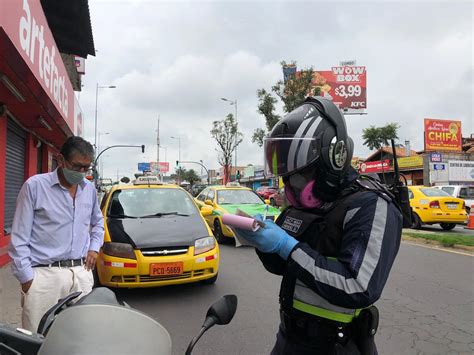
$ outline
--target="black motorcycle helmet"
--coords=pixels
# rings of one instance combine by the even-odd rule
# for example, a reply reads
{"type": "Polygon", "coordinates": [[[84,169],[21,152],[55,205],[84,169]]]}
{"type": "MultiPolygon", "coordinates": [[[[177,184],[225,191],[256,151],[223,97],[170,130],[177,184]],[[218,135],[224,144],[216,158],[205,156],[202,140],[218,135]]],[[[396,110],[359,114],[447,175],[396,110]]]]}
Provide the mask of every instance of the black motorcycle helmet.
{"type": "Polygon", "coordinates": [[[309,97],[297,108],[291,112],[278,122],[264,141],[266,171],[278,176],[282,176],[284,180],[294,173],[310,170],[314,171],[315,189],[314,193],[325,201],[332,200],[338,193],[345,182],[345,178],[350,167],[353,151],[353,140],[348,136],[344,117],[338,107],[330,100],[318,96],[316,97],[309,97]]]}

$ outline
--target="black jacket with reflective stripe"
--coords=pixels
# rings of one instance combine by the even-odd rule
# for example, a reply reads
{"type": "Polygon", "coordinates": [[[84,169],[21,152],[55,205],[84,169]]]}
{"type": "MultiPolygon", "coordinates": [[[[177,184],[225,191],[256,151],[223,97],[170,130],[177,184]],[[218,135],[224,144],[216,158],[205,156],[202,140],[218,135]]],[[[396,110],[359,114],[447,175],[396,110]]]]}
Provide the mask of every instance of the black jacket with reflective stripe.
{"type": "Polygon", "coordinates": [[[268,271],[283,276],[280,292],[280,303],[284,309],[291,310],[296,279],[300,280],[310,289],[334,305],[347,308],[364,308],[378,300],[384,287],[395,258],[399,249],[402,227],[402,216],[394,202],[383,193],[363,190],[354,183],[348,193],[330,207],[323,210],[300,210],[290,207],[283,211],[276,223],[299,241],[287,261],[274,254],[256,252],[268,271]]]}

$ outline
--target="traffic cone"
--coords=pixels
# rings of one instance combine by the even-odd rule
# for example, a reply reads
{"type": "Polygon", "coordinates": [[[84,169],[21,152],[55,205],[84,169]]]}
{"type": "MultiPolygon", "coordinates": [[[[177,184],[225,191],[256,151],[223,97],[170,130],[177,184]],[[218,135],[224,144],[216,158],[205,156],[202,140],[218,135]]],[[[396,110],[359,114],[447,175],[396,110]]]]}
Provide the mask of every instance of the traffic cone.
{"type": "Polygon", "coordinates": [[[474,204],[471,205],[470,213],[468,217],[468,222],[466,227],[464,228],[474,230],[474,204]]]}

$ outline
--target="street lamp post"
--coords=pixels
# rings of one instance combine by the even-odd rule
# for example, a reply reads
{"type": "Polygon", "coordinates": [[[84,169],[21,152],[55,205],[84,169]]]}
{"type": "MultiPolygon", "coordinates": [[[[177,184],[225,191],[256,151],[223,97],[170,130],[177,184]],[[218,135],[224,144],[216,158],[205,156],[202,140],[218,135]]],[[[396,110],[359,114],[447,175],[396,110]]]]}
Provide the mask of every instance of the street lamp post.
{"type": "Polygon", "coordinates": [[[98,103],[98,93],[99,89],[108,88],[115,88],[117,87],[113,85],[101,86],[97,83],[96,84],[96,93],[95,112],[95,121],[94,140],[94,147],[96,151],[96,155],[98,150],[97,147],[97,123],[98,103]]]}
{"type": "Polygon", "coordinates": [[[97,149],[97,151],[101,152],[100,151],[100,139],[101,135],[108,135],[111,133],[109,132],[100,132],[99,130],[98,134],[97,149]]]}
{"type": "Polygon", "coordinates": [[[237,167],[237,134],[238,130],[237,111],[237,100],[230,100],[226,98],[222,97],[221,100],[228,102],[229,102],[230,105],[234,105],[235,111],[235,115],[236,131],[235,138],[234,136],[236,146],[235,147],[235,161],[234,165],[236,169],[237,167]]]}

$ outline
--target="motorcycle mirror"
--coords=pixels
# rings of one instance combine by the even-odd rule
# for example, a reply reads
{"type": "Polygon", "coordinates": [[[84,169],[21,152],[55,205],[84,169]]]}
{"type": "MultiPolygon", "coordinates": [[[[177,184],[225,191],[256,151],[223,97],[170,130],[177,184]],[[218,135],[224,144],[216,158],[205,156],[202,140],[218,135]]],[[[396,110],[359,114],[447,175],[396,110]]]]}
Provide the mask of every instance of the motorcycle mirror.
{"type": "Polygon", "coordinates": [[[206,315],[206,320],[204,323],[205,325],[209,318],[213,318],[215,324],[223,325],[229,323],[232,319],[235,314],[237,307],[237,297],[234,295],[225,295],[211,306],[208,311],[206,315]]]}
{"type": "Polygon", "coordinates": [[[190,355],[194,347],[197,342],[205,332],[215,324],[224,325],[229,323],[232,319],[235,314],[237,307],[237,296],[233,295],[225,295],[211,306],[206,314],[206,318],[201,329],[199,333],[189,344],[185,354],[190,355]]]}

